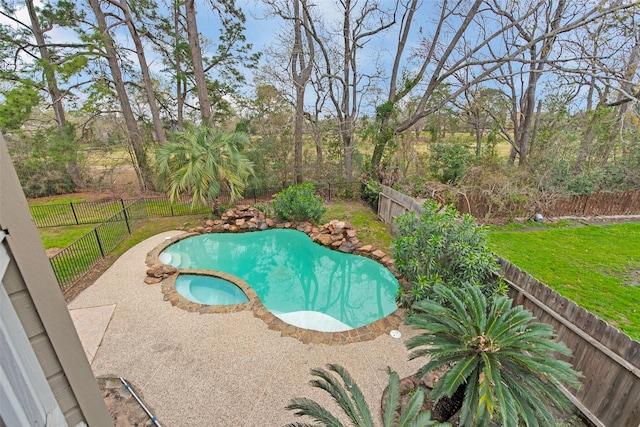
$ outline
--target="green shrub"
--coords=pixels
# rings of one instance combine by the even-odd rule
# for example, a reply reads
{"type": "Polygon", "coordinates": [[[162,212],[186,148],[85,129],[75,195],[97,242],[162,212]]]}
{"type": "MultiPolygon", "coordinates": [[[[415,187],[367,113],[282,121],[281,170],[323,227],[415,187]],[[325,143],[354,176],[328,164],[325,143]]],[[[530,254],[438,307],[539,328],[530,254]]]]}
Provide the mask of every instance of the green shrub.
{"type": "Polygon", "coordinates": [[[76,154],[77,146],[71,126],[64,129],[55,126],[40,130],[29,136],[25,135],[19,136],[14,135],[7,141],[9,150],[20,182],[27,197],[40,197],[70,193],[74,190],[72,178],[67,169],[68,164],[70,160],[80,161],[76,154]]]}
{"type": "Polygon", "coordinates": [[[14,165],[24,192],[26,197],[33,198],[69,193],[73,192],[73,183],[70,176],[62,164],[49,161],[46,159],[29,159],[25,160],[16,156],[14,159],[14,165]]]}
{"type": "Polygon", "coordinates": [[[256,209],[265,214],[266,217],[270,217],[274,216],[274,210],[272,204],[268,203],[264,203],[264,204],[260,203],[260,204],[253,205],[256,209]]]}
{"type": "Polygon", "coordinates": [[[361,199],[367,203],[373,209],[377,211],[378,207],[379,197],[379,193],[382,192],[382,188],[381,183],[373,179],[370,179],[361,183],[361,189],[360,193],[361,199]]]}
{"type": "Polygon", "coordinates": [[[273,206],[275,213],[279,218],[287,220],[296,220],[301,221],[310,220],[314,222],[319,222],[326,210],[323,206],[323,200],[318,196],[314,194],[314,188],[312,184],[306,183],[292,186],[291,186],[277,194],[274,199],[273,206]]]}
{"type": "Polygon", "coordinates": [[[460,142],[453,141],[449,142],[442,142],[431,145],[430,166],[430,172],[441,182],[447,184],[454,184],[460,180],[465,174],[473,159],[468,147],[460,142]]]}
{"type": "Polygon", "coordinates": [[[440,209],[436,202],[429,200],[424,203],[422,214],[418,217],[412,212],[406,213],[396,218],[394,225],[398,237],[392,242],[395,262],[398,271],[410,284],[410,289],[399,288],[398,301],[405,307],[411,306],[414,302],[430,296],[434,285],[441,284],[449,288],[455,288],[467,284],[479,286],[488,297],[500,288],[502,282],[497,277],[498,265],[495,257],[487,247],[486,237],[487,229],[477,225],[474,218],[468,214],[462,215],[450,205],[440,209]]]}

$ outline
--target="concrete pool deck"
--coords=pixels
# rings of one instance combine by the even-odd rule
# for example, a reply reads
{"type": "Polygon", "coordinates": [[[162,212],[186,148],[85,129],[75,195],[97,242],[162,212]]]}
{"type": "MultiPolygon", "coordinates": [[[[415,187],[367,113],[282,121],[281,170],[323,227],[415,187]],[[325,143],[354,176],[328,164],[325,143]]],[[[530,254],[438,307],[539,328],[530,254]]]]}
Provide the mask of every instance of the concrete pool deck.
{"type": "Polygon", "coordinates": [[[155,236],[135,246],[123,255],[91,286],[79,294],[69,305],[70,310],[116,305],[92,361],[92,369],[96,376],[124,377],[133,386],[163,426],[282,426],[290,422],[311,420],[296,417],[284,408],[294,397],[309,397],[330,408],[336,408],[326,392],[310,386],[310,369],[324,367],[331,362],[344,365],[361,388],[378,425],[380,421],[380,398],[388,381],[387,366],[397,371],[401,378],[415,373],[425,360],[409,361],[404,341],[415,333],[407,326],[401,325],[402,338],[398,339],[383,335],[373,340],[343,345],[307,344],[272,330],[250,311],[206,314],[184,311],[163,300],[161,285],[144,284],[146,254],[169,237],[180,235],[182,231],[169,231],[155,236]]]}

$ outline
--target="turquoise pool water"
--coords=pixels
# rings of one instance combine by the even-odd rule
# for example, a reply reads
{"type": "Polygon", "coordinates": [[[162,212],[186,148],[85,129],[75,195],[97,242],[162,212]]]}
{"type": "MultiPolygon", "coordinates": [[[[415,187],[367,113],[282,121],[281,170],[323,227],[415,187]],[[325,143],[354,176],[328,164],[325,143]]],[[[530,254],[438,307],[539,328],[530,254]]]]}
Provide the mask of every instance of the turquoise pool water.
{"type": "Polygon", "coordinates": [[[180,274],[176,280],[175,285],[177,292],[191,301],[209,305],[228,305],[245,303],[249,301],[243,291],[234,284],[223,279],[216,277],[200,275],[184,274],[180,274]]]}
{"type": "Polygon", "coordinates": [[[289,324],[319,331],[341,331],[360,327],[371,323],[396,311],[395,297],[399,283],[390,271],[378,263],[367,258],[331,250],[315,243],[304,233],[294,230],[278,229],[250,233],[217,233],[198,235],[181,240],[164,250],[160,256],[162,262],[180,268],[204,269],[217,270],[232,274],[246,281],[255,291],[266,308],[289,324]]]}

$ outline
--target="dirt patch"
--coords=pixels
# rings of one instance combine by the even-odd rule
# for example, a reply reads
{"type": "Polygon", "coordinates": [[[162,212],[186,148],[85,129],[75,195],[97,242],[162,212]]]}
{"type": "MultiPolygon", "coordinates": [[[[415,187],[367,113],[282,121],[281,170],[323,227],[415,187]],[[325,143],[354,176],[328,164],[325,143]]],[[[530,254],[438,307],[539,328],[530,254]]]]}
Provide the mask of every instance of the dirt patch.
{"type": "Polygon", "coordinates": [[[640,286],[640,269],[630,269],[626,271],[626,273],[623,278],[623,284],[630,286],[640,286]]]}
{"type": "Polygon", "coordinates": [[[609,277],[616,277],[621,279],[623,285],[632,286],[640,286],[640,269],[632,268],[621,272],[600,271],[604,276],[609,277]]]}
{"type": "Polygon", "coordinates": [[[116,188],[118,193],[125,194],[129,197],[140,192],[140,186],[138,177],[133,167],[129,165],[122,165],[118,166],[93,166],[89,168],[90,179],[88,185],[99,191],[112,191],[116,188]]]}
{"type": "Polygon", "coordinates": [[[631,223],[640,222],[640,215],[615,215],[613,216],[605,216],[589,217],[578,219],[583,223],[591,225],[607,225],[616,224],[631,223]]]}
{"type": "MultiPolygon", "coordinates": [[[[95,202],[123,198],[132,197],[132,195],[125,192],[121,192],[114,189],[111,191],[102,191],[98,192],[94,191],[83,191],[59,195],[36,198],[31,198],[27,199],[29,203],[55,203],[57,199],[62,199],[77,198],[89,202],[95,202]]],[[[64,201],[68,203],[68,200],[64,201]]]]}
{"type": "Polygon", "coordinates": [[[53,248],[46,249],[46,253],[48,258],[51,258],[61,252],[63,249],[55,247],[51,247],[53,248]]]}
{"type": "MultiPolygon", "coordinates": [[[[150,427],[155,425],[148,415],[118,377],[97,377],[97,381],[106,405],[113,420],[115,427],[128,427],[133,426],[150,427]]],[[[136,390],[134,386],[130,384],[136,394],[144,402],[143,397],[140,392],[136,390]]]]}

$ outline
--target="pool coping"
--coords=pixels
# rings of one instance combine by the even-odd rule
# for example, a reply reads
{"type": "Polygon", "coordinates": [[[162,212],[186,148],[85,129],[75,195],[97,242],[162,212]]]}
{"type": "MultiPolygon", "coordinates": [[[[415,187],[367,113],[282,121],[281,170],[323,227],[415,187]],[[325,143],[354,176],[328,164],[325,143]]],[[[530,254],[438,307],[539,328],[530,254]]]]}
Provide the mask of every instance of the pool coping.
{"type": "MultiPolygon", "coordinates": [[[[341,332],[326,332],[311,330],[295,326],[285,322],[273,314],[265,307],[256,293],[248,283],[236,276],[220,271],[204,269],[189,269],[177,268],[177,272],[169,275],[160,282],[165,301],[169,301],[171,305],[186,311],[204,314],[229,313],[250,310],[254,316],[265,322],[270,330],[280,331],[282,336],[292,337],[306,344],[312,343],[319,344],[347,344],[371,340],[397,329],[403,321],[405,312],[402,308],[398,308],[392,313],[367,325],[341,332]],[[175,287],[175,282],[179,274],[192,274],[216,277],[232,282],[243,291],[248,298],[249,302],[230,305],[206,305],[190,301],[178,293],[175,287]]],[[[203,234],[198,232],[188,232],[167,239],[147,254],[146,261],[147,266],[151,268],[157,268],[165,265],[158,259],[161,252],[173,244],[183,239],[203,234]]],[[[391,271],[397,277],[396,273],[374,257],[368,257],[391,271]]],[[[262,230],[247,230],[246,232],[257,232],[262,230]]],[[[359,256],[366,256],[359,252],[359,256]]]]}

